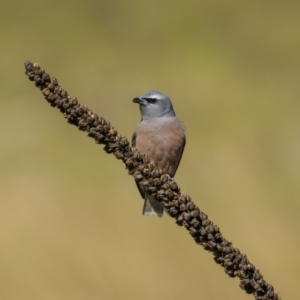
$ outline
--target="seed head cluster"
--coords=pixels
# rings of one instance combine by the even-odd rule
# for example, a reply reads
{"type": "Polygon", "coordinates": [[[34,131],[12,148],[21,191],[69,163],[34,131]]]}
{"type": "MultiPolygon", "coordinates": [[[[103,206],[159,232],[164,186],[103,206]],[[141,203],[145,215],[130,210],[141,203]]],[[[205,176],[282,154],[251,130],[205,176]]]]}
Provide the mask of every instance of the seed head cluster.
{"type": "Polygon", "coordinates": [[[69,123],[75,125],[80,130],[87,132],[88,136],[94,138],[97,144],[103,144],[105,152],[112,153],[118,159],[123,161],[129,173],[142,185],[146,188],[148,194],[154,195],[159,202],[168,210],[170,216],[175,219],[177,224],[186,228],[196,243],[213,254],[215,262],[223,267],[226,273],[231,277],[238,277],[240,280],[240,286],[247,294],[253,294],[254,298],[258,300],[277,300],[281,298],[274,292],[274,288],[264,280],[258,269],[249,261],[246,255],[241,253],[238,248],[234,248],[231,242],[223,237],[218,226],[214,225],[208,218],[191,200],[189,196],[181,194],[178,185],[167,175],[158,170],[152,162],[150,162],[146,156],[139,153],[136,149],[131,147],[128,139],[120,135],[117,131],[110,123],[93,112],[85,106],[79,104],[77,99],[68,95],[67,91],[60,86],[56,78],[52,78],[36,63],[25,61],[25,73],[32,82],[41,90],[44,97],[52,106],[58,108],[69,123]]]}

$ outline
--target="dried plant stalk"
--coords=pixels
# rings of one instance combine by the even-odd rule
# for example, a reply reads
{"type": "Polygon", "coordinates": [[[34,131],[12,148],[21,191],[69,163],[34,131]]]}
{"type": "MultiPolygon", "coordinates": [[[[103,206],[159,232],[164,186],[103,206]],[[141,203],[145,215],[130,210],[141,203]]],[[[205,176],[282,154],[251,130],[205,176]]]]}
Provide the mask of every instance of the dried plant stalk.
{"type": "Polygon", "coordinates": [[[177,224],[186,228],[197,244],[213,254],[215,262],[223,267],[226,273],[231,277],[238,277],[240,280],[240,286],[247,294],[253,294],[254,298],[258,300],[276,300],[281,299],[274,291],[274,287],[265,281],[259,271],[248,259],[246,255],[241,253],[238,248],[234,248],[231,242],[223,237],[218,226],[208,219],[208,216],[199,209],[191,200],[189,196],[181,194],[178,185],[166,175],[156,168],[154,164],[149,161],[146,156],[141,154],[134,148],[130,147],[128,139],[120,135],[115,128],[111,126],[109,122],[95,114],[85,106],[80,105],[76,98],[70,97],[67,92],[60,86],[56,78],[52,78],[36,63],[25,61],[25,73],[31,81],[35,83],[51,106],[58,108],[70,124],[77,126],[81,130],[87,132],[89,137],[95,138],[96,143],[105,145],[104,150],[108,153],[113,153],[117,159],[122,160],[131,175],[141,184],[145,186],[147,193],[155,195],[158,201],[168,210],[171,217],[175,219],[177,224]]]}

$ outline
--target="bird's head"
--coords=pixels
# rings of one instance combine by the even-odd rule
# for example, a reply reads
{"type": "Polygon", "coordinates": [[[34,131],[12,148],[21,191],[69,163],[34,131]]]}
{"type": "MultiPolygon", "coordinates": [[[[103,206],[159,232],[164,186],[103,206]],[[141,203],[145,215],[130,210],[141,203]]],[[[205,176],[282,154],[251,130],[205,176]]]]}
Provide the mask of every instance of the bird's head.
{"type": "Polygon", "coordinates": [[[142,120],[145,120],[153,118],[157,118],[166,116],[167,117],[171,117],[175,116],[175,114],[171,101],[168,96],[165,95],[157,91],[153,90],[152,90],[145,93],[139,97],[133,98],[133,102],[140,104],[140,109],[142,117],[142,120]]]}

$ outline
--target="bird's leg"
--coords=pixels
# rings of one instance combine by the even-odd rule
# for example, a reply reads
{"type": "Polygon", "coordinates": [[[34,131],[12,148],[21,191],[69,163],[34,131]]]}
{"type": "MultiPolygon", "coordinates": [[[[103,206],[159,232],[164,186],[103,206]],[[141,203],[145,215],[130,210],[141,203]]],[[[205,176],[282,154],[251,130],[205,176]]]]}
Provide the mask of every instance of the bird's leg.
{"type": "Polygon", "coordinates": [[[168,179],[173,181],[175,179],[172,177],[168,174],[166,174],[168,178],[168,179]]]}

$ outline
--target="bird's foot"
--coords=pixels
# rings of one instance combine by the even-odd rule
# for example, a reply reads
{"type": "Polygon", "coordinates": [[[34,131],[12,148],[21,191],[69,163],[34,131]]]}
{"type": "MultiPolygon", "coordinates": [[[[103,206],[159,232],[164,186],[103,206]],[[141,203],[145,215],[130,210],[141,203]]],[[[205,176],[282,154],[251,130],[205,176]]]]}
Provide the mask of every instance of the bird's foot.
{"type": "Polygon", "coordinates": [[[169,180],[173,181],[175,179],[172,177],[168,174],[166,174],[169,180]]]}

